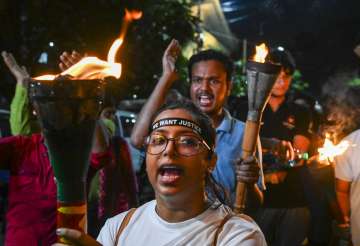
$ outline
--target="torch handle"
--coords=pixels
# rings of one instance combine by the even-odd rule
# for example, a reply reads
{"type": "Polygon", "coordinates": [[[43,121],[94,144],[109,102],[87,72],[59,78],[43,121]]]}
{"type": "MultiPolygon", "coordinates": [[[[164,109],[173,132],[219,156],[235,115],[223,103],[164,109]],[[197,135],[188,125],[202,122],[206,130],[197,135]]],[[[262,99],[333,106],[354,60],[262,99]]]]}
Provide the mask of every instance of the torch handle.
{"type": "MultiPolygon", "coordinates": [[[[255,152],[256,144],[259,132],[260,126],[259,122],[258,122],[247,120],[246,122],[244,135],[242,145],[242,158],[244,159],[250,156],[254,155],[255,152]]],[[[243,212],[245,208],[246,195],[247,191],[246,187],[246,183],[242,182],[237,182],[236,193],[236,195],[234,207],[234,212],[238,214],[243,212]]]]}
{"type": "MultiPolygon", "coordinates": [[[[70,203],[69,202],[63,203],[58,201],[57,208],[57,228],[69,228],[77,230],[83,233],[87,233],[87,205],[85,200],[84,202],[70,203]]],[[[71,241],[70,241],[63,237],[58,237],[57,242],[61,243],[65,245],[72,245],[71,241]]]]}

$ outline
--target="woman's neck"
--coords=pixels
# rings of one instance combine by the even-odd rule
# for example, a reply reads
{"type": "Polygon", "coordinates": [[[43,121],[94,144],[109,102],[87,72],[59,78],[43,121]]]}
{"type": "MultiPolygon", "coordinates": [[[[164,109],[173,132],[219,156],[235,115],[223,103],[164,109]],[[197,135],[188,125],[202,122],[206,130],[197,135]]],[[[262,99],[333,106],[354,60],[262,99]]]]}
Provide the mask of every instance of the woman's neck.
{"type": "Polygon", "coordinates": [[[199,196],[204,198],[202,199],[197,199],[190,202],[185,199],[175,201],[175,200],[167,198],[159,198],[157,195],[156,200],[157,201],[156,210],[157,214],[163,219],[168,222],[172,222],[172,223],[185,221],[195,217],[202,213],[208,208],[208,204],[206,201],[205,196],[199,196]]]}

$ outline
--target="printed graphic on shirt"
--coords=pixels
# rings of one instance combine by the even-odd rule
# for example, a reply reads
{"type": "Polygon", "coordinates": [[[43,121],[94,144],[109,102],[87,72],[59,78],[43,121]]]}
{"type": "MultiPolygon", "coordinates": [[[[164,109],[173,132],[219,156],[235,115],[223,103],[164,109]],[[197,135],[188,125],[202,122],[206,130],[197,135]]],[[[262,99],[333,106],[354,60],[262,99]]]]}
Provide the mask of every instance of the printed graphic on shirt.
{"type": "Polygon", "coordinates": [[[282,124],[287,128],[291,130],[295,128],[295,117],[293,115],[289,115],[287,119],[285,120],[287,121],[283,121],[282,124]]]}

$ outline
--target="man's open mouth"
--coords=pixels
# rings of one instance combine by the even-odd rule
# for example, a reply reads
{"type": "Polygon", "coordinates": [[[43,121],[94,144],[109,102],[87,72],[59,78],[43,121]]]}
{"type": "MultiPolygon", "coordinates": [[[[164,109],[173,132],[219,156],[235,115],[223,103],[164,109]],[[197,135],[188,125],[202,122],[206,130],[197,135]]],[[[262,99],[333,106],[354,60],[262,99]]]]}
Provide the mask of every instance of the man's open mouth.
{"type": "Polygon", "coordinates": [[[212,104],[214,97],[213,95],[207,94],[200,94],[197,98],[199,102],[199,105],[202,106],[207,107],[205,106],[210,106],[212,104]]]}

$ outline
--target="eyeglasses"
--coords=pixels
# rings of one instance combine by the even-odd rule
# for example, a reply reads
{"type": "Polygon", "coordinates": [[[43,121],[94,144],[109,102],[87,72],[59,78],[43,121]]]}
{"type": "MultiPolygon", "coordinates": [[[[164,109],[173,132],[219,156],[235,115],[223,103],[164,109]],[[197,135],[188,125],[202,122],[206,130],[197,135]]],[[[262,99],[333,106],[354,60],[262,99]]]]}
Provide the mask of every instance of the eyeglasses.
{"type": "Polygon", "coordinates": [[[153,155],[157,155],[162,153],[166,148],[169,142],[170,141],[174,141],[175,145],[175,149],[177,153],[183,156],[193,156],[200,153],[206,149],[212,151],[208,144],[203,140],[201,140],[194,136],[190,135],[186,135],[178,136],[174,138],[168,138],[160,134],[153,134],[148,136],[145,143],[146,149],[149,154],[153,155]]]}

